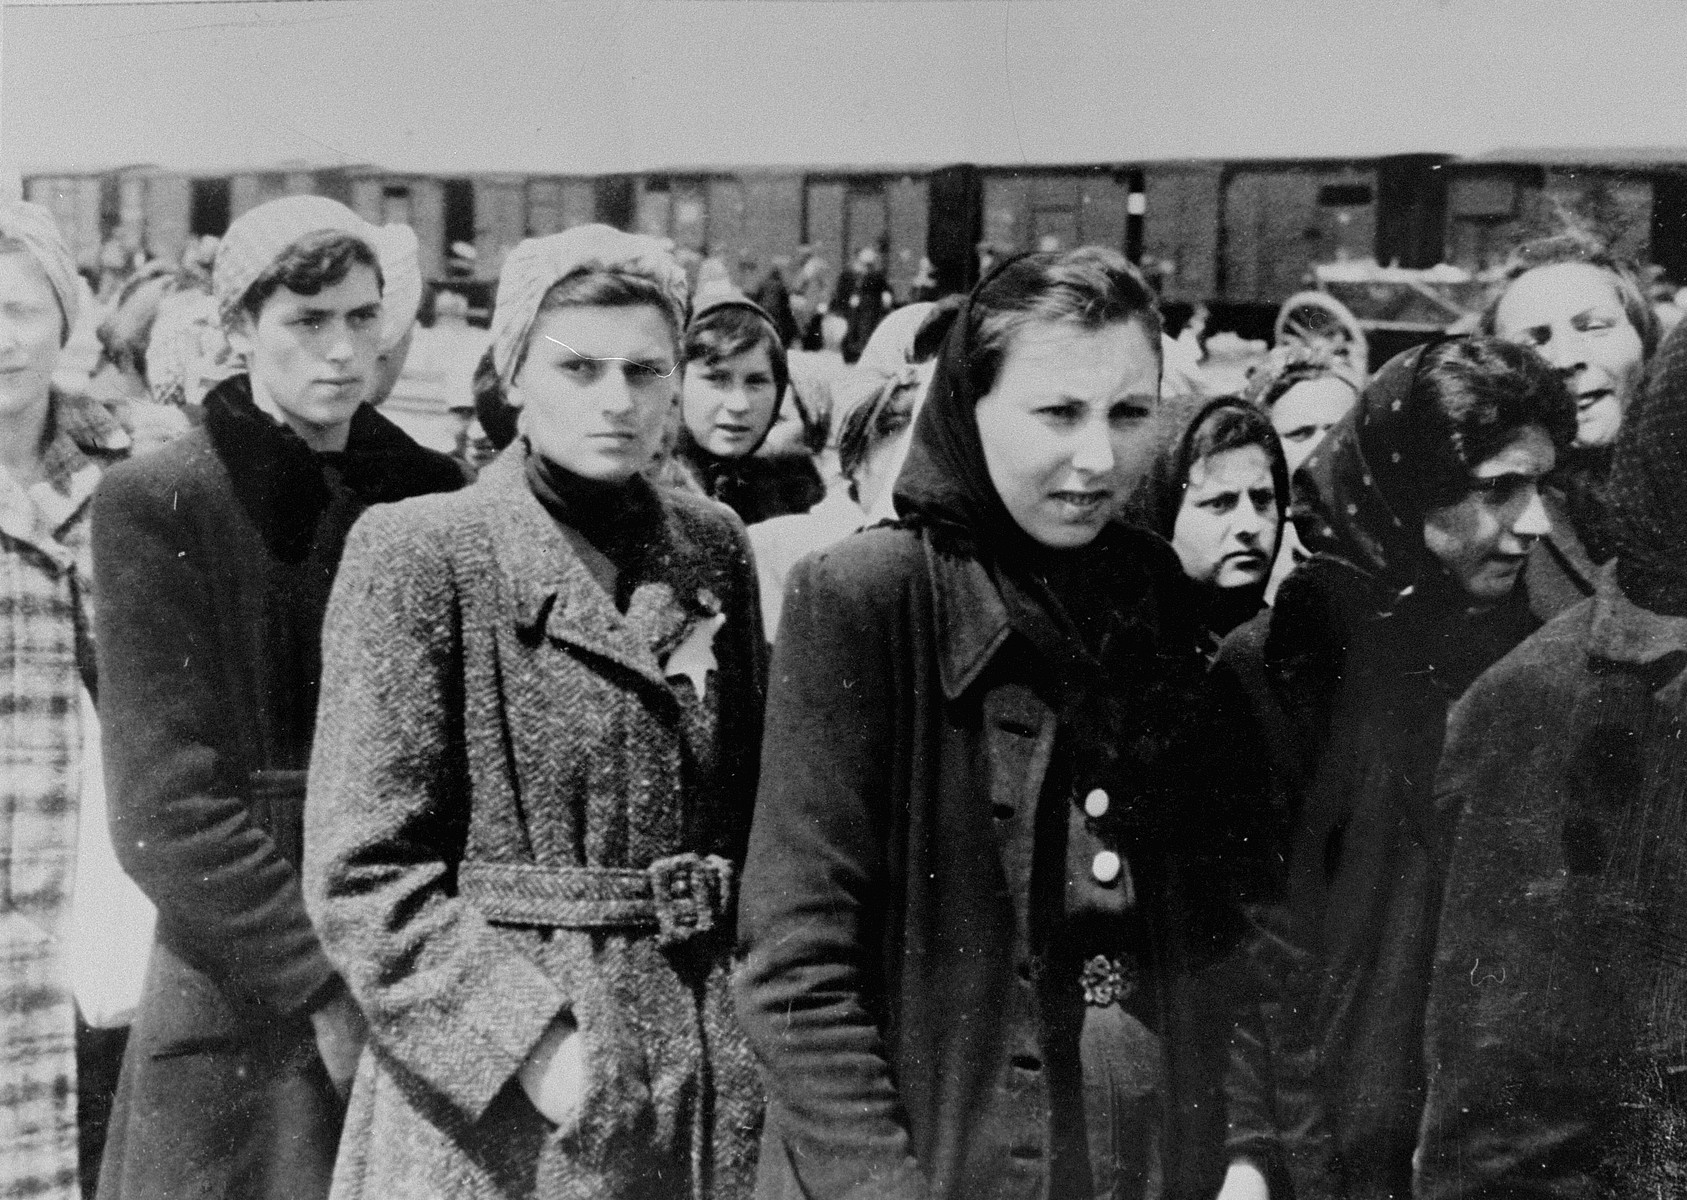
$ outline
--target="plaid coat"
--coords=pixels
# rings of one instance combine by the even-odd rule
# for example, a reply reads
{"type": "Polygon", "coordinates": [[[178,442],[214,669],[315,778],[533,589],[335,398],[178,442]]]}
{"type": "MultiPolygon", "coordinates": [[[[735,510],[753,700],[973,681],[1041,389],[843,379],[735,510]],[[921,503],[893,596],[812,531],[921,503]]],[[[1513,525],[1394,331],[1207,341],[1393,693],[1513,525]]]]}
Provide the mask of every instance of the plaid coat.
{"type": "Polygon", "coordinates": [[[687,852],[741,862],[755,789],[764,668],[756,583],[741,525],[715,503],[673,491],[656,492],[651,547],[622,583],[632,589],[627,613],[619,613],[527,485],[520,442],[464,491],[372,511],[353,529],[324,627],[324,677],[306,806],[304,892],[325,948],[368,1016],[372,1038],[358,1071],[335,1174],[335,1200],[473,1200],[529,1196],[640,1200],[748,1196],[761,1118],[760,1084],[726,992],[731,916],[722,913],[711,934],[665,950],[650,933],[509,917],[525,901],[515,887],[470,888],[471,875],[524,879],[578,866],[640,873],[656,859],[687,852]],[[528,1101],[514,1075],[548,1026],[566,1010],[581,1028],[592,1078],[579,1128],[553,1129],[528,1101]],[[711,625],[714,666],[705,676],[677,677],[680,649],[711,625]]]}
{"type": "Polygon", "coordinates": [[[78,689],[93,677],[89,646],[90,611],[89,500],[106,464],[125,453],[130,440],[108,413],[92,401],[54,394],[52,438],[45,457],[46,479],[25,492],[0,473],[0,649],[5,666],[0,743],[0,1089],[0,1197],[77,1197],[77,1146],[74,1005],[58,943],[68,926],[75,861],[82,742],[78,689]]]}

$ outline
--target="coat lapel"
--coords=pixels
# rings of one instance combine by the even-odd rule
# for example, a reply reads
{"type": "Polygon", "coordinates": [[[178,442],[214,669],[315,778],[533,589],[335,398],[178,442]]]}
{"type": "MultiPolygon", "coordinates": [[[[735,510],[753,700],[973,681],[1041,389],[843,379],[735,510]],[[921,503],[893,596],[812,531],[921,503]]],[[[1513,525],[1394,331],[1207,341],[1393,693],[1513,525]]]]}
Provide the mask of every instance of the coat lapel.
{"type": "MultiPolygon", "coordinates": [[[[677,595],[670,580],[687,577],[664,569],[654,572],[656,578],[637,584],[626,615],[620,613],[569,545],[566,538],[526,484],[519,442],[484,471],[481,480],[493,502],[493,554],[507,583],[517,629],[530,636],[542,628],[546,636],[588,654],[617,663],[670,695],[659,656],[679,640],[692,622],[692,612],[677,595]]],[[[671,560],[696,556],[696,549],[669,536],[663,554],[671,560]]]]}
{"type": "Polygon", "coordinates": [[[1006,607],[984,567],[974,559],[940,553],[926,537],[925,548],[932,589],[938,641],[940,678],[947,699],[956,700],[972,683],[1007,639],[1011,626],[1006,607]]]}

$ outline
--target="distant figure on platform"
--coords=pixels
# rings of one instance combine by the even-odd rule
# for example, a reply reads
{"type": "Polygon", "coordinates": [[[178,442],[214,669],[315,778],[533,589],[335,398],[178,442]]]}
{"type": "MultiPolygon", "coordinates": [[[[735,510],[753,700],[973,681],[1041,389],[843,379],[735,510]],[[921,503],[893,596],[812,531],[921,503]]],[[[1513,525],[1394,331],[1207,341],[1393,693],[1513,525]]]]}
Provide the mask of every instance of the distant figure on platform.
{"type": "Polygon", "coordinates": [[[851,268],[840,277],[833,298],[831,308],[848,319],[848,330],[841,348],[845,362],[852,364],[858,359],[873,331],[894,303],[879,251],[874,246],[864,246],[858,251],[851,268]]]}
{"type": "Polygon", "coordinates": [[[767,312],[773,320],[783,342],[789,348],[794,345],[800,333],[792,304],[792,299],[785,275],[790,266],[789,258],[782,255],[774,257],[766,273],[759,279],[750,293],[750,298],[767,312]]]}

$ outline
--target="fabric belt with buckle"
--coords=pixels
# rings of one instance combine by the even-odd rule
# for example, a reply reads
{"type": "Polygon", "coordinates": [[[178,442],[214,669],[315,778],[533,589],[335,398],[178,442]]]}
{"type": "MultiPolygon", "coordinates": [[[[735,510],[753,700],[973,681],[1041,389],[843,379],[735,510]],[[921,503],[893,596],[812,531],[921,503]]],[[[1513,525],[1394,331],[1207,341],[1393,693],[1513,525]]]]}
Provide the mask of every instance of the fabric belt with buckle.
{"type": "Polygon", "coordinates": [[[527,864],[466,861],[458,869],[458,891],[494,924],[573,929],[615,929],[654,933],[659,945],[674,946],[724,923],[732,901],[732,865],[721,857],[684,853],[655,859],[647,868],[549,867],[527,864]]]}

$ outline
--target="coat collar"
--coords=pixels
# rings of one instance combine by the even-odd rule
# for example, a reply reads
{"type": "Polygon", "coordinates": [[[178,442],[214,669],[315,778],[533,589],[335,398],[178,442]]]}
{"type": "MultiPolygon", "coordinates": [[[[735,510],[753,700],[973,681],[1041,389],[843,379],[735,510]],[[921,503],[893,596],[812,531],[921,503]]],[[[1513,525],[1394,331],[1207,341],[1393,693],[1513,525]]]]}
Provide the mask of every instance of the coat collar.
{"type": "Polygon", "coordinates": [[[1593,661],[1639,670],[1657,688],[1677,678],[1687,667],[1687,617],[1671,617],[1652,612],[1634,604],[1622,591],[1616,578],[1615,563],[1599,571],[1589,628],[1588,655],[1593,661]]]}
{"type": "Polygon", "coordinates": [[[26,490],[13,485],[8,478],[0,489],[0,532],[35,547],[64,570],[74,566],[75,555],[60,538],[88,502],[103,474],[103,465],[123,455],[130,447],[130,437],[104,407],[90,398],[56,391],[51,393],[49,437],[43,453],[44,479],[26,490]]]}
{"type": "Polygon", "coordinates": [[[924,537],[924,543],[931,586],[940,652],[939,671],[945,695],[951,702],[967,690],[1006,641],[1011,630],[1009,612],[986,568],[973,557],[947,553],[935,547],[930,537],[924,537]]]}
{"type": "MultiPolygon", "coordinates": [[[[267,541],[287,558],[304,552],[333,496],[321,459],[297,434],[259,409],[254,400],[249,375],[239,374],[222,381],[207,395],[204,405],[206,432],[218,457],[224,462],[236,492],[267,541]]],[[[364,403],[352,416],[343,458],[353,490],[368,503],[391,501],[416,493],[419,467],[428,454],[392,423],[364,403]]]]}
{"type": "Polygon", "coordinates": [[[489,505],[493,555],[506,584],[512,620],[520,637],[536,640],[540,633],[629,669],[659,688],[668,689],[662,662],[698,621],[718,613],[723,585],[718,566],[686,532],[666,503],[662,504],[662,530],[643,577],[636,584],[625,615],[620,612],[572,548],[566,536],[531,491],[525,476],[522,444],[518,440],[483,471],[476,485],[489,505]]]}

